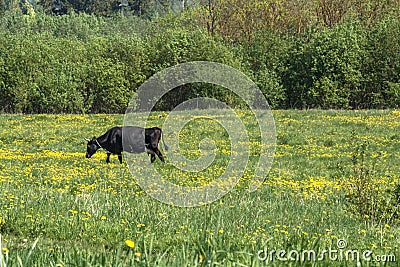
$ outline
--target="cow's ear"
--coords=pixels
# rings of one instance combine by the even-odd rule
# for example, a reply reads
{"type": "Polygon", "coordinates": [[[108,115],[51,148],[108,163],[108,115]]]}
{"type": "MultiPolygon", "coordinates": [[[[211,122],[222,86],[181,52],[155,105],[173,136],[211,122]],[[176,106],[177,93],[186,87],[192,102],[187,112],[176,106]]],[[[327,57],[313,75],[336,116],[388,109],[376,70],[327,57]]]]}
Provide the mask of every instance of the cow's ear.
{"type": "Polygon", "coordinates": [[[92,139],[94,142],[96,139],[95,135],[92,139]]]}

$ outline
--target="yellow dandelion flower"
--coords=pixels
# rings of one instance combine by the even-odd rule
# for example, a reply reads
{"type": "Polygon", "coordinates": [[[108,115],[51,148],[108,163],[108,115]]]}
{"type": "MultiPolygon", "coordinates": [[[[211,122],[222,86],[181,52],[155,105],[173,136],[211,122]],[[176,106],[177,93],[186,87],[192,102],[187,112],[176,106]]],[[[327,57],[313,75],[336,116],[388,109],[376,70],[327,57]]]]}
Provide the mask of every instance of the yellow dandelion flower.
{"type": "Polygon", "coordinates": [[[225,231],[223,229],[218,229],[220,230],[217,232],[222,233],[225,231]]]}
{"type": "Polygon", "coordinates": [[[139,252],[135,252],[134,255],[135,257],[139,258],[141,255],[141,253],[139,252]]]}
{"type": "Polygon", "coordinates": [[[5,247],[3,247],[2,250],[2,252],[6,254],[9,253],[9,249],[5,247]]]}
{"type": "Polygon", "coordinates": [[[131,240],[126,240],[125,243],[128,247],[133,248],[135,247],[135,243],[131,240]]]}

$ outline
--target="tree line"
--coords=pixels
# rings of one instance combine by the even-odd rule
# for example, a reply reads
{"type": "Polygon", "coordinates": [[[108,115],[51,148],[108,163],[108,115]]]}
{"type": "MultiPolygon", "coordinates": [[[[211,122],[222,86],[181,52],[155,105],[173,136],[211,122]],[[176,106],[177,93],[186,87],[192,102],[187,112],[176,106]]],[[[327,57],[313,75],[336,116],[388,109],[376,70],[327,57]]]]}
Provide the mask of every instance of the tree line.
{"type": "Polygon", "coordinates": [[[49,15],[62,15],[74,13],[82,13],[109,17],[119,13],[126,15],[130,15],[139,16],[145,18],[152,18],[164,15],[169,12],[180,12],[194,6],[196,1],[192,0],[106,0],[108,1],[100,0],[0,0],[0,11],[4,12],[7,11],[28,13],[31,8],[49,15]]]}
{"type": "MultiPolygon", "coordinates": [[[[266,97],[272,108],[332,108],[349,109],[372,108],[400,108],[400,38],[399,1],[330,0],[308,1],[207,0],[194,2],[188,1],[127,1],[129,6],[120,6],[120,1],[97,1],[109,6],[97,9],[96,1],[46,1],[22,1],[0,0],[0,110],[4,112],[47,113],[73,113],[124,112],[128,102],[142,82],[158,71],[170,66],[189,61],[202,60],[220,62],[241,70],[255,82],[266,97]],[[56,3],[69,6],[62,14],[55,9],[56,3]],[[135,11],[134,2],[143,5],[139,13],[135,11]],[[99,10],[107,10],[107,15],[99,10]]],[[[170,92],[157,104],[158,109],[169,110],[182,101],[198,96],[217,98],[233,107],[243,105],[242,101],[226,89],[207,84],[190,84],[170,92]]]]}

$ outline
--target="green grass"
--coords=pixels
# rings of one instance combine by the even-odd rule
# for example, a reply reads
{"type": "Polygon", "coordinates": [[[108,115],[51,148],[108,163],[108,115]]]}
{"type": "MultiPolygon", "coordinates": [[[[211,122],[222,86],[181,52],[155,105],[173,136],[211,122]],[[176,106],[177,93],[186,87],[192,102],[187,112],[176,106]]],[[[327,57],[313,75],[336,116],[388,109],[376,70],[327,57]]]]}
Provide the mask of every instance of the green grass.
{"type": "MultiPolygon", "coordinates": [[[[123,115],[0,115],[0,225],[1,241],[0,266],[156,266],[263,266],[268,262],[257,260],[257,253],[266,247],[270,250],[321,250],[336,249],[337,239],[347,240],[347,249],[370,250],[376,255],[395,255],[399,260],[400,228],[395,218],[389,222],[354,213],[346,200],[354,180],[354,156],[360,143],[367,142],[366,164],[370,170],[371,186],[381,193],[375,197],[389,197],[385,192],[392,189],[399,183],[400,111],[273,111],[277,133],[277,143],[275,159],[262,187],[253,193],[248,192],[246,183],[252,176],[258,156],[258,131],[250,114],[242,113],[241,118],[250,134],[249,138],[250,154],[248,167],[239,183],[232,191],[213,203],[193,208],[174,207],[154,200],[139,187],[137,180],[145,177],[132,177],[126,163],[120,165],[116,157],[112,155],[110,164],[105,163],[106,154],[100,150],[90,159],[85,159],[85,138],[98,136],[114,125],[122,125],[123,115]],[[134,249],[125,244],[126,240],[135,241],[134,249]]],[[[198,119],[184,127],[181,133],[165,132],[165,140],[172,150],[164,153],[167,161],[164,165],[157,159],[154,166],[167,180],[182,185],[201,186],[213,181],[224,171],[232,148],[229,143],[229,134],[220,126],[206,119],[198,119]],[[168,142],[174,134],[178,134],[183,155],[193,161],[215,150],[215,161],[205,170],[197,173],[179,171],[168,159],[176,147],[168,142]],[[205,136],[215,141],[209,149],[199,150],[199,143],[205,136]]],[[[355,266],[355,261],[331,261],[326,257],[324,261],[288,262],[293,266],[355,266]]],[[[156,113],[151,120],[155,126],[160,126],[167,113],[156,113]]],[[[396,266],[397,262],[364,262],[366,266],[396,266]]],[[[136,162],[150,162],[146,154],[135,155],[136,162]]],[[[270,266],[279,266],[283,263],[275,258],[270,266]]]]}

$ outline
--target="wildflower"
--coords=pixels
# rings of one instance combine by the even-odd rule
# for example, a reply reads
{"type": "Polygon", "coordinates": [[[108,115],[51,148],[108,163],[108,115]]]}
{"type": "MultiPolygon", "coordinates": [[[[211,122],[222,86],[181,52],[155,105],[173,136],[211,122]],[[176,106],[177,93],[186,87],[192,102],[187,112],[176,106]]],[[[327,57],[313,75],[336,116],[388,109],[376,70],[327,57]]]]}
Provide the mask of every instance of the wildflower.
{"type": "Polygon", "coordinates": [[[71,212],[72,214],[76,214],[79,212],[77,210],[71,209],[68,211],[71,212]]]}
{"type": "Polygon", "coordinates": [[[222,233],[225,231],[223,229],[218,229],[220,230],[217,232],[222,233]]]}
{"type": "Polygon", "coordinates": [[[9,249],[5,247],[3,247],[2,250],[3,253],[5,254],[9,253],[9,249]]]}
{"type": "Polygon", "coordinates": [[[101,220],[106,220],[107,218],[107,217],[103,215],[102,217],[101,215],[101,220]]]}
{"type": "Polygon", "coordinates": [[[280,232],[286,235],[289,235],[289,232],[285,230],[280,230],[280,232]]]}
{"type": "Polygon", "coordinates": [[[128,247],[133,248],[135,247],[135,243],[131,240],[126,240],[125,243],[128,247]]]}
{"type": "Polygon", "coordinates": [[[135,252],[134,255],[135,257],[139,258],[141,255],[141,253],[139,252],[135,252]]]}

